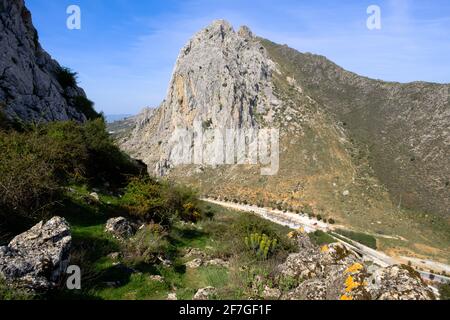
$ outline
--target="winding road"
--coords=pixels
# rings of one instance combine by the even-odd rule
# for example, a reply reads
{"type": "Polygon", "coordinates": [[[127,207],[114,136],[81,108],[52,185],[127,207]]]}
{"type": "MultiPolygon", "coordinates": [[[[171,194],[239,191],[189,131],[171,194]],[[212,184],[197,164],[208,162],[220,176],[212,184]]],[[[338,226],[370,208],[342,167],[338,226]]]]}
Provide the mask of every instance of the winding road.
{"type": "MultiPolygon", "coordinates": [[[[227,202],[211,199],[204,198],[200,200],[210,203],[238,211],[251,212],[265,219],[277,224],[291,228],[296,230],[302,228],[308,233],[320,230],[326,232],[336,240],[357,253],[366,261],[370,261],[382,267],[404,263],[400,260],[384,253],[366,246],[341,235],[337,237],[332,226],[327,223],[313,219],[303,214],[298,214],[290,212],[285,212],[268,208],[261,208],[256,206],[227,202]]],[[[424,280],[428,280],[433,279],[434,282],[445,283],[450,283],[450,277],[435,274],[425,271],[418,271],[424,280]]],[[[427,262],[438,265],[438,263],[431,261],[427,262]]],[[[450,268],[450,266],[441,264],[446,268],[450,268]]]]}

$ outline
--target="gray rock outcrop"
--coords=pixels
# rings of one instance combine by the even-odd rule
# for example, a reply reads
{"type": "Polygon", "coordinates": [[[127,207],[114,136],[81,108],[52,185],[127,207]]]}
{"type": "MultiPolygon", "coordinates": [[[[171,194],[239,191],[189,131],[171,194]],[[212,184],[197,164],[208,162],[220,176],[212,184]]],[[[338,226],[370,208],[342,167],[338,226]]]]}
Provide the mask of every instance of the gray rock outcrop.
{"type": "Polygon", "coordinates": [[[63,278],[69,263],[71,243],[72,238],[69,225],[63,218],[55,217],[45,223],[42,221],[29,230],[17,236],[6,246],[0,247],[0,276],[9,284],[34,291],[44,291],[58,286],[63,278]]]}
{"type": "Polygon", "coordinates": [[[107,221],[105,228],[105,232],[109,233],[110,234],[114,237],[118,239],[126,239],[132,237],[135,233],[136,229],[134,227],[126,218],[122,217],[118,217],[116,218],[112,218],[107,221]]]}
{"type": "Polygon", "coordinates": [[[0,0],[0,111],[8,118],[12,120],[43,122],[58,120],[67,120],[71,119],[82,122],[86,120],[86,116],[76,107],[80,100],[86,98],[85,92],[77,86],[61,84],[57,76],[63,68],[44,51],[39,43],[38,34],[32,23],[31,14],[26,7],[23,0],[0,0]]]}
{"type": "Polygon", "coordinates": [[[372,266],[369,271],[365,264],[358,255],[341,244],[335,243],[318,248],[311,244],[304,245],[310,241],[306,234],[298,234],[299,243],[303,244],[298,253],[289,255],[285,262],[278,267],[279,278],[299,280],[300,285],[286,294],[283,298],[296,300],[428,300],[435,298],[431,290],[422,280],[419,274],[407,266],[395,265],[384,268],[372,266]]]}
{"type": "Polygon", "coordinates": [[[217,292],[216,288],[210,286],[210,287],[203,288],[198,290],[195,295],[194,294],[193,300],[208,300],[214,297],[214,296],[217,292]]]}

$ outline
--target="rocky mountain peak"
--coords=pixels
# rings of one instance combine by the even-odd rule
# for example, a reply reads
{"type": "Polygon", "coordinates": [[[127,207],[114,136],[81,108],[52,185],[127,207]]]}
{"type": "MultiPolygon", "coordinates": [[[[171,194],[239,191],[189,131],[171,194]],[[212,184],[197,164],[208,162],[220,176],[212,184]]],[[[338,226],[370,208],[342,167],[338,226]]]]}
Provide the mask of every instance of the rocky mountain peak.
{"type": "MultiPolygon", "coordinates": [[[[138,125],[131,139],[126,141],[127,148],[137,151],[145,149],[150,145],[162,151],[160,157],[155,158],[155,153],[149,154],[145,152],[148,162],[156,163],[155,172],[159,174],[166,171],[160,168],[171,168],[179,159],[170,138],[175,129],[185,128],[192,129],[196,123],[207,129],[216,129],[223,130],[241,128],[254,128],[260,125],[256,120],[255,113],[266,113],[271,107],[271,103],[276,100],[273,92],[272,75],[275,69],[265,50],[252,35],[249,27],[242,27],[237,33],[229,23],[223,20],[217,20],[199,32],[190,40],[180,52],[169,87],[167,97],[158,110],[152,114],[150,120],[147,112],[137,119],[138,125]],[[156,133],[147,137],[145,132],[153,132],[156,128],[156,133]]],[[[207,142],[204,146],[205,153],[212,153],[211,146],[207,142]]]]}

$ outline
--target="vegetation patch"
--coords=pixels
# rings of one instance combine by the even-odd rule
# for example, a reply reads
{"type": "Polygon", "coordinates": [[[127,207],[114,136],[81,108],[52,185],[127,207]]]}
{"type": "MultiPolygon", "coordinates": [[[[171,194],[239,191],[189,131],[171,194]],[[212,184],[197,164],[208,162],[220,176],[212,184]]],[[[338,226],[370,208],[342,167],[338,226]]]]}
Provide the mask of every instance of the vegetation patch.
{"type": "Polygon", "coordinates": [[[335,231],[337,232],[336,233],[359,243],[376,250],[377,248],[377,242],[376,238],[368,234],[351,231],[339,229],[335,231]]]}
{"type": "Polygon", "coordinates": [[[94,103],[85,97],[83,96],[78,96],[74,98],[73,99],[73,105],[77,110],[85,115],[87,119],[92,120],[100,117],[101,115],[95,111],[94,107],[94,103]]]}
{"type": "Polygon", "coordinates": [[[450,283],[445,284],[441,285],[439,289],[440,297],[441,300],[450,300],[450,283]]]}
{"type": "Polygon", "coordinates": [[[77,73],[66,67],[61,67],[58,71],[56,76],[59,83],[63,89],[65,89],[71,87],[75,87],[77,84],[77,73]]]}
{"type": "Polygon", "coordinates": [[[321,246],[332,243],[335,243],[336,241],[334,238],[327,233],[320,230],[318,230],[316,231],[308,234],[312,242],[319,246],[321,246]]]}

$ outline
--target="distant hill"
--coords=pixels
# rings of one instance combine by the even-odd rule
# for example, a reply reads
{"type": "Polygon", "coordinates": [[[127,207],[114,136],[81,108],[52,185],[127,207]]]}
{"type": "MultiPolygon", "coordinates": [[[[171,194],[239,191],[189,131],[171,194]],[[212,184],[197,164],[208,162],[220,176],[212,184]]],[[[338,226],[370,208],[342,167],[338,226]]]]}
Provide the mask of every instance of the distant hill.
{"type": "Polygon", "coordinates": [[[127,118],[133,116],[130,114],[113,114],[111,115],[106,115],[105,118],[106,122],[109,123],[113,123],[113,122],[125,120],[127,118]]]}

